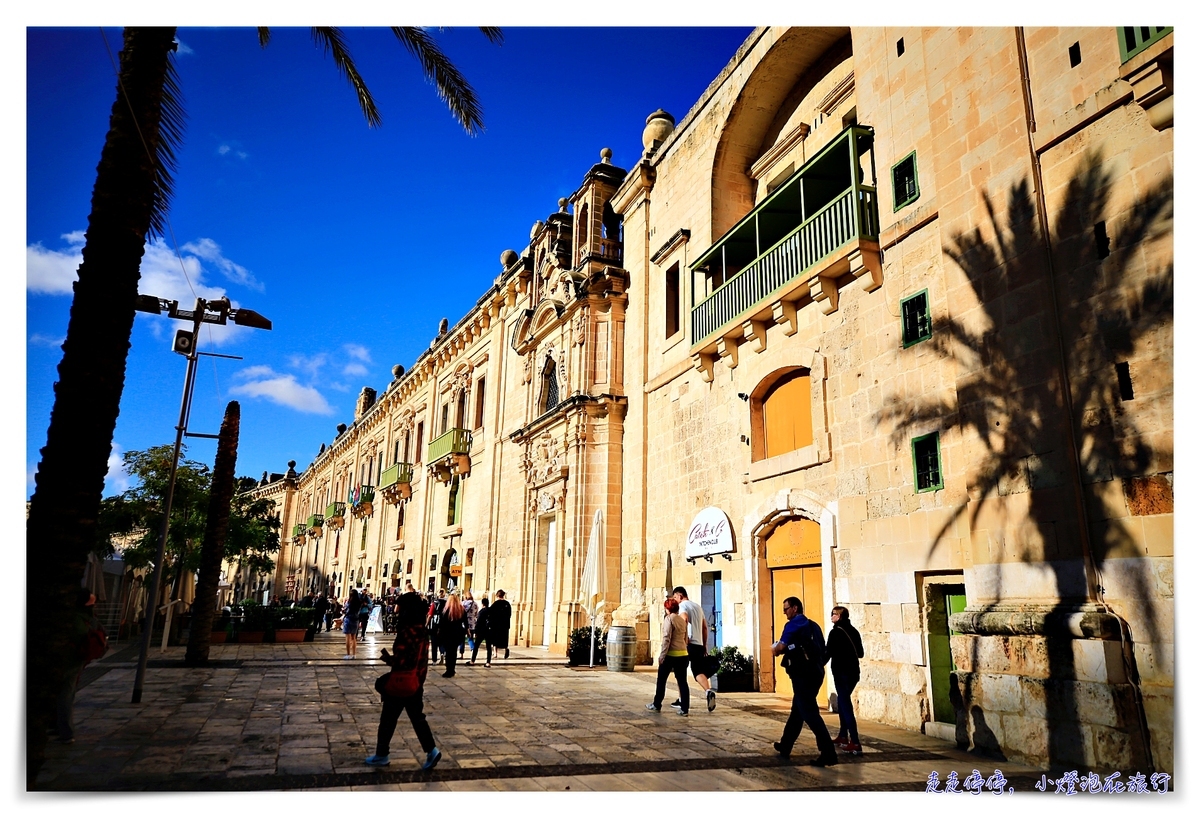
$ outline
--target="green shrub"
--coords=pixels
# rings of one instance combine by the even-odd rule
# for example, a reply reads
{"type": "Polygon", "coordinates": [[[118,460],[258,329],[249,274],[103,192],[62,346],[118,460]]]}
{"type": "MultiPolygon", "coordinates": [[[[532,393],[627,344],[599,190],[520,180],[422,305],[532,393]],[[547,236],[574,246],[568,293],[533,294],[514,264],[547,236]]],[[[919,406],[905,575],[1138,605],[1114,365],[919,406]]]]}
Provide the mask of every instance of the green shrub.
{"type": "Polygon", "coordinates": [[[752,657],[748,657],[742,654],[736,646],[727,646],[723,648],[715,648],[709,653],[719,659],[718,676],[726,674],[735,675],[752,672],[753,668],[752,657]]]}
{"type": "Polygon", "coordinates": [[[273,629],[307,629],[313,626],[315,618],[315,611],[311,608],[272,608],[273,629]]]}
{"type": "Polygon", "coordinates": [[[265,607],[260,604],[252,604],[246,603],[242,606],[244,617],[241,630],[248,632],[268,631],[273,621],[272,616],[272,609],[265,607]]]}
{"type": "MultiPolygon", "coordinates": [[[[568,645],[568,665],[572,666],[587,665],[591,657],[591,647],[590,642],[594,630],[590,627],[580,627],[570,633],[568,645]]],[[[595,650],[594,663],[599,664],[606,664],[606,643],[607,631],[597,627],[595,631],[595,650]]]]}

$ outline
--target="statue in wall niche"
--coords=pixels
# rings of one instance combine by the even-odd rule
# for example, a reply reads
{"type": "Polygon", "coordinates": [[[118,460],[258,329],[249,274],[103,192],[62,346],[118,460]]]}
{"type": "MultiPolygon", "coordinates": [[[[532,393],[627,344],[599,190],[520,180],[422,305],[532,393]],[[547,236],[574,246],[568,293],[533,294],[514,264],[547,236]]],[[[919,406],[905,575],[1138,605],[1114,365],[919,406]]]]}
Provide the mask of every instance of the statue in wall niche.
{"type": "Polygon", "coordinates": [[[532,379],[533,355],[528,354],[524,356],[523,384],[528,384],[532,379]]]}

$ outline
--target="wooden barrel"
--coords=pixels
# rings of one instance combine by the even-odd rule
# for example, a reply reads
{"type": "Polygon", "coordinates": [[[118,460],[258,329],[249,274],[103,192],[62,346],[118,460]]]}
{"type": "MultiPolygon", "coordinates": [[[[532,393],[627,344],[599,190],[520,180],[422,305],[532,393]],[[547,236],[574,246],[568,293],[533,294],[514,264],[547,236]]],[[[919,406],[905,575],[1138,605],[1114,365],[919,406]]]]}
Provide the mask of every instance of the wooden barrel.
{"type": "Polygon", "coordinates": [[[634,627],[613,625],[609,629],[606,643],[607,667],[609,671],[624,672],[634,672],[636,637],[634,627]]]}

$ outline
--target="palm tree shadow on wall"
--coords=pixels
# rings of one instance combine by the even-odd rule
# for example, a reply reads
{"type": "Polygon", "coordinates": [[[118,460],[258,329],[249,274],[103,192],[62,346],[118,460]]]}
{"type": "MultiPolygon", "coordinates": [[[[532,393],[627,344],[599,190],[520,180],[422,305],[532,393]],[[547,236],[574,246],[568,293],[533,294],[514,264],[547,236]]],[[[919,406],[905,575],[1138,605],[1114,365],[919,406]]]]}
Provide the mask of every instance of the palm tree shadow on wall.
{"type": "MultiPolygon", "coordinates": [[[[1063,628],[1066,616],[1091,599],[1079,544],[1087,537],[1101,585],[1107,560],[1145,555],[1129,529],[1085,507],[1100,484],[1119,479],[1127,498],[1137,495],[1149,479],[1166,499],[1161,511],[1170,510],[1172,451],[1155,451],[1130,407],[1146,409],[1123,399],[1118,367],[1159,334],[1171,332],[1173,320],[1173,262],[1156,269],[1142,269],[1144,244],[1169,233],[1173,220],[1173,190],[1170,178],[1145,192],[1119,218],[1119,230],[1109,239],[1104,225],[1115,180],[1097,152],[1084,156],[1052,218],[1048,245],[1042,240],[1034,195],[1027,179],[1012,184],[1003,216],[985,192],[986,225],[952,235],[943,252],[963,273],[980,307],[936,320],[929,344],[938,357],[955,363],[957,402],[934,394],[889,402],[876,417],[897,448],[906,449],[912,436],[935,429],[956,431],[968,444],[970,462],[951,464],[970,470],[965,494],[930,540],[929,557],[965,515],[975,542],[986,536],[989,564],[1017,561],[1039,565],[1052,574],[1058,600],[1046,617],[1051,679],[1078,679],[1071,643],[1063,628]],[[1027,524],[1016,529],[978,530],[985,508],[1024,499],[1027,524]],[[1047,275],[1047,252],[1053,258],[1054,276],[1047,275]],[[1071,401],[1063,400],[1067,382],[1071,401]]],[[[1077,764],[1087,757],[1075,683],[1046,684],[1045,706],[1051,763],[1077,764]]],[[[1145,561],[1121,564],[1123,594],[1153,607],[1154,580],[1145,561]]],[[[1002,756],[1001,743],[977,706],[970,712],[975,750],[1002,756]]],[[[1003,573],[994,571],[994,608],[1022,594],[1002,587],[1003,573]]],[[[1137,683],[1127,624],[1121,620],[1127,677],[1137,683]]],[[[1132,758],[1138,761],[1145,734],[1143,714],[1133,713],[1142,734],[1129,736],[1132,758]]],[[[1141,611],[1153,650],[1161,638],[1153,612],[1141,611]]],[[[978,667],[980,639],[972,640],[972,667],[978,667]]],[[[1020,737],[1008,736],[1003,743],[1015,747],[1020,737]]]]}

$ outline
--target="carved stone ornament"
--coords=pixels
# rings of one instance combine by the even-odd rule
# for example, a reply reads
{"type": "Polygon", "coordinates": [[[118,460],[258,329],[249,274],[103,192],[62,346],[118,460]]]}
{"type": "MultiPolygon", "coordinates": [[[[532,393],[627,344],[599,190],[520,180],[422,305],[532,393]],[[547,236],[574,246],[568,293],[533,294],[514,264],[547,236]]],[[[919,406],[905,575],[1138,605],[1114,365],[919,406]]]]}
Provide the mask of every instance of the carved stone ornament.
{"type": "Polygon", "coordinates": [[[562,454],[558,445],[551,435],[547,433],[538,438],[533,442],[531,455],[528,461],[527,481],[533,485],[541,485],[560,475],[562,471],[562,454]]]}
{"type": "Polygon", "coordinates": [[[556,505],[556,496],[548,491],[544,490],[539,493],[537,505],[538,509],[541,513],[547,513],[554,510],[556,505]]]}
{"type": "Polygon", "coordinates": [[[533,360],[535,356],[531,354],[524,355],[523,384],[528,384],[532,379],[533,360]]]}
{"type": "Polygon", "coordinates": [[[578,345],[584,345],[586,338],[586,331],[588,320],[588,313],[586,309],[582,309],[577,315],[575,321],[575,343],[578,345]]]}
{"type": "Polygon", "coordinates": [[[405,409],[400,415],[395,427],[399,432],[403,433],[412,429],[414,425],[414,412],[410,409],[405,409]]]}

